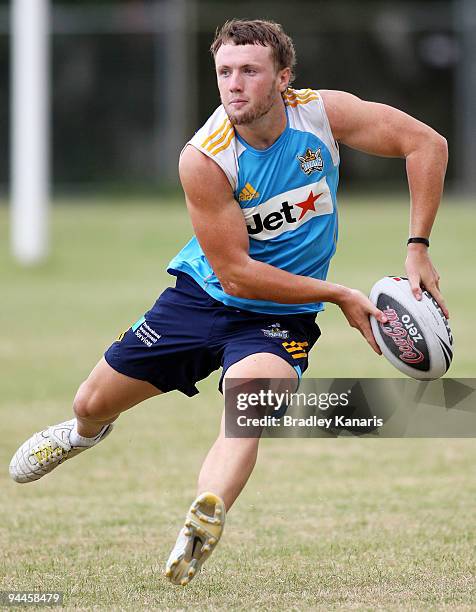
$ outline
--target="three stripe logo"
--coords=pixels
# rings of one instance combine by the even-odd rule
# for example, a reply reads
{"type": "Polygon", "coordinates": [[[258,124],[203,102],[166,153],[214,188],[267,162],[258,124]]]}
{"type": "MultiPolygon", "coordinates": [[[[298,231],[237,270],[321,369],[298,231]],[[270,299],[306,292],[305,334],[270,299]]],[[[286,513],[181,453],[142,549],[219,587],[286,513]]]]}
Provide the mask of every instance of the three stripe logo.
{"type": "Polygon", "coordinates": [[[228,118],[226,118],[220,127],[205,139],[201,145],[201,147],[205,149],[214,156],[215,155],[228,147],[234,136],[234,130],[232,125],[228,118]]]}
{"type": "Polygon", "coordinates": [[[318,100],[319,97],[316,91],[309,89],[300,90],[296,90],[289,88],[283,95],[283,97],[285,104],[293,108],[297,107],[299,105],[306,104],[314,100],[318,100]]]}

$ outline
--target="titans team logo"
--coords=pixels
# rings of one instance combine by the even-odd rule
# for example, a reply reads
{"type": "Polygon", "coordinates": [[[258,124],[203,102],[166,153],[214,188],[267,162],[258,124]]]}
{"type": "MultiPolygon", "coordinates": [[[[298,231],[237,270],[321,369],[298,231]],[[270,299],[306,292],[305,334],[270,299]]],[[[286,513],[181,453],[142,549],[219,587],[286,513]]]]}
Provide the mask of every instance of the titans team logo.
{"type": "Polygon", "coordinates": [[[267,329],[263,329],[261,330],[266,337],[272,338],[289,339],[289,331],[281,328],[280,323],[275,323],[270,325],[269,325],[267,329]]]}
{"type": "Polygon", "coordinates": [[[303,156],[297,156],[298,161],[300,162],[301,170],[308,176],[316,171],[322,172],[324,165],[323,160],[321,154],[321,150],[319,147],[314,153],[309,147],[303,156]]]}

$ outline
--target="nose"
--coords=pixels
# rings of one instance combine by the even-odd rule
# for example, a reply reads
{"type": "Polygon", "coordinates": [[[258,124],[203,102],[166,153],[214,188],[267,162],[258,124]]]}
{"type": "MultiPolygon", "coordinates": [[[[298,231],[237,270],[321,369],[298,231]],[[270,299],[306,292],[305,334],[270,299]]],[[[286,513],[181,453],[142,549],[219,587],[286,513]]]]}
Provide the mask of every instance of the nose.
{"type": "Polygon", "coordinates": [[[230,92],[238,92],[243,90],[243,84],[241,75],[239,71],[233,71],[231,75],[229,80],[228,85],[230,92]]]}

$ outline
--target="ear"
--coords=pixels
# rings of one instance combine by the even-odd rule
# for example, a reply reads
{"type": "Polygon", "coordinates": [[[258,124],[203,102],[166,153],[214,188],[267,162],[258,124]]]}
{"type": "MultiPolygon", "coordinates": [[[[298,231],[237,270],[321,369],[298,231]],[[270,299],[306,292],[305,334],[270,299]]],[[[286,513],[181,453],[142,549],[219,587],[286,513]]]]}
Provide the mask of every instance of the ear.
{"type": "Polygon", "coordinates": [[[291,76],[291,69],[288,67],[279,71],[277,76],[278,80],[279,90],[282,93],[284,93],[288,87],[291,76]]]}

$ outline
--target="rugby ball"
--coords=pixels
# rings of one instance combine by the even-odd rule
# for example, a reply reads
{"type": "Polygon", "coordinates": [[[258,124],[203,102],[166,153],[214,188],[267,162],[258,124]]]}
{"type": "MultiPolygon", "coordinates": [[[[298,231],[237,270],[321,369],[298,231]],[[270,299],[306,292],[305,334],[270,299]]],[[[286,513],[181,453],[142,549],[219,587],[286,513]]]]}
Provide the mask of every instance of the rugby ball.
{"type": "Polygon", "coordinates": [[[404,277],[385,277],[373,285],[369,298],[387,317],[387,323],[381,323],[371,316],[371,325],[375,339],[383,354],[398,370],[411,377],[421,380],[433,380],[442,376],[449,369],[453,355],[453,338],[449,324],[437,302],[428,291],[423,290],[421,301],[415,300],[408,279],[404,277]]]}

